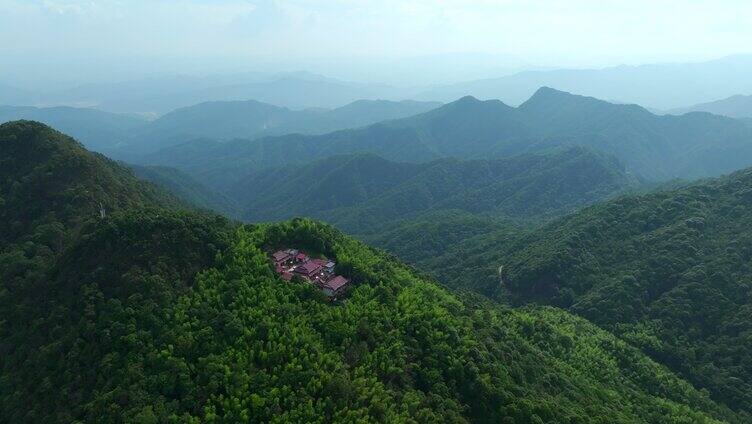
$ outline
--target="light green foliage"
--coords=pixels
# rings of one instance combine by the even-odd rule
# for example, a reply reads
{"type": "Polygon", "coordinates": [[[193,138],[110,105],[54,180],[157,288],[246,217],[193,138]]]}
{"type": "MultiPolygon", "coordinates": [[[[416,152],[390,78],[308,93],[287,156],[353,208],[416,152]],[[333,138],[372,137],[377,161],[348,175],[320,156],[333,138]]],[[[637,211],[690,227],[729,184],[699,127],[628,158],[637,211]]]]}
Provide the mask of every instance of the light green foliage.
{"type": "Polygon", "coordinates": [[[65,291],[39,312],[39,329],[51,324],[54,332],[39,336],[31,350],[2,345],[12,367],[4,371],[2,406],[14,421],[39,420],[132,421],[271,422],[341,422],[364,421],[399,422],[651,422],[736,420],[735,416],[626,344],[583,320],[554,309],[511,310],[471,297],[459,299],[386,256],[344,236],[332,228],[306,220],[238,229],[231,246],[193,280],[170,272],[184,266],[150,252],[138,267],[151,272],[82,277],[101,260],[79,261],[116,234],[133,233],[133,244],[140,238],[171,231],[177,245],[157,252],[175,251],[177,259],[192,251],[190,235],[203,228],[199,221],[186,227],[192,230],[179,237],[179,220],[158,224],[163,219],[148,215],[123,218],[98,230],[64,259],[83,275],[60,274],[59,284],[78,280],[85,284],[65,291]],[[355,284],[342,304],[330,304],[309,284],[283,282],[272,271],[265,249],[283,244],[300,246],[332,256],[355,284]],[[68,352],[66,362],[51,362],[57,353],[68,352]],[[39,400],[30,410],[23,401],[30,395],[39,400]]]}
{"type": "Polygon", "coordinates": [[[749,230],[752,225],[752,171],[748,169],[720,179],[697,183],[681,189],[638,196],[628,196],[591,207],[534,231],[518,234],[502,230],[479,236],[450,247],[443,256],[420,259],[421,267],[433,269],[443,263],[451,264],[442,270],[442,279],[455,287],[472,288],[520,303],[533,301],[566,307],[622,337],[682,375],[698,387],[707,389],[714,399],[746,414],[752,412],[752,313],[752,269],[750,265],[752,238],[749,230]],[[504,284],[500,286],[498,270],[501,265],[504,284]]]}

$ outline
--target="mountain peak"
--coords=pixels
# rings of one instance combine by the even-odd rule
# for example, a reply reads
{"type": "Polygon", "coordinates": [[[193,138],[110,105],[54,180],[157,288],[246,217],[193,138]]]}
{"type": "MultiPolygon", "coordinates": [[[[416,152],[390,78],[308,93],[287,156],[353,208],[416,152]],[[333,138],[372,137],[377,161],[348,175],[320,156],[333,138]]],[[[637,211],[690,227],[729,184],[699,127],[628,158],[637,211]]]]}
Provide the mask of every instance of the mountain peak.
{"type": "Polygon", "coordinates": [[[482,103],[480,100],[475,97],[471,95],[466,95],[455,101],[455,103],[460,103],[458,104],[465,103],[469,104],[472,103],[482,103]]]}
{"type": "Polygon", "coordinates": [[[535,111],[539,112],[550,111],[552,108],[557,109],[567,106],[578,105],[588,107],[600,107],[600,105],[612,105],[609,102],[591,97],[574,94],[549,87],[543,86],[536,91],[529,99],[519,106],[519,109],[525,111],[535,111]]]}
{"type": "Polygon", "coordinates": [[[437,109],[442,109],[446,108],[455,110],[460,109],[476,108],[491,109],[495,107],[500,107],[506,109],[511,109],[511,107],[497,99],[481,100],[471,95],[466,95],[453,102],[447,104],[437,109]]]}
{"type": "Polygon", "coordinates": [[[584,96],[580,96],[564,91],[558,90],[554,88],[546,86],[541,86],[525,103],[533,101],[542,100],[562,99],[566,99],[579,98],[584,96]]]}

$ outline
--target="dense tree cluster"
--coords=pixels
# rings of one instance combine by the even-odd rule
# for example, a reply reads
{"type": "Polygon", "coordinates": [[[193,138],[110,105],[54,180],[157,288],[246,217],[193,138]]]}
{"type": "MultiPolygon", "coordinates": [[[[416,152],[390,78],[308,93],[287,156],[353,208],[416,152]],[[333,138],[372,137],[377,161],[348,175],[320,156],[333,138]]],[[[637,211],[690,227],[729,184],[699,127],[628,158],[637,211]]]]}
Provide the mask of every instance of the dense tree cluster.
{"type": "Polygon", "coordinates": [[[335,156],[301,166],[291,166],[254,172],[230,190],[230,197],[238,199],[243,210],[243,218],[250,222],[288,219],[297,216],[310,216],[325,220],[351,233],[362,234],[382,232],[384,226],[394,221],[452,209],[461,210],[474,214],[528,221],[556,217],[621,192],[635,188],[639,184],[614,158],[582,148],[572,147],[539,154],[524,154],[497,160],[466,160],[444,159],[424,164],[393,162],[370,154],[335,156]]]}
{"type": "Polygon", "coordinates": [[[160,166],[149,166],[129,165],[137,177],[150,182],[157,186],[162,188],[191,205],[206,211],[214,211],[228,217],[235,218],[239,216],[239,206],[235,201],[220,193],[207,187],[187,174],[175,168],[160,166]]]}
{"type": "Polygon", "coordinates": [[[539,229],[518,232],[503,227],[445,247],[443,255],[416,258],[416,263],[426,269],[435,269],[443,263],[442,279],[455,287],[473,288],[518,303],[533,301],[564,307],[600,325],[645,351],[656,360],[675,370],[699,387],[707,389],[715,399],[747,414],[752,412],[752,271],[750,265],[752,238],[749,229],[752,224],[752,170],[747,169],[717,180],[697,183],[684,188],[638,196],[628,196],[591,207],[539,229]]]}
{"type": "Polygon", "coordinates": [[[459,299],[386,256],[340,234],[332,228],[303,219],[276,225],[253,226],[237,229],[228,247],[225,226],[211,219],[159,210],[120,215],[98,225],[58,261],[48,278],[46,295],[27,299],[20,312],[13,309],[20,299],[5,297],[3,307],[34,323],[26,326],[3,325],[3,374],[0,404],[10,421],[205,422],[259,421],[264,422],[558,422],[739,422],[739,418],[630,346],[581,319],[551,308],[512,310],[473,297],[459,299]],[[356,282],[344,303],[332,305],[309,284],[285,282],[275,275],[268,260],[267,247],[296,244],[335,257],[342,270],[356,282]],[[122,242],[147,251],[140,255],[112,247],[122,242]]]}

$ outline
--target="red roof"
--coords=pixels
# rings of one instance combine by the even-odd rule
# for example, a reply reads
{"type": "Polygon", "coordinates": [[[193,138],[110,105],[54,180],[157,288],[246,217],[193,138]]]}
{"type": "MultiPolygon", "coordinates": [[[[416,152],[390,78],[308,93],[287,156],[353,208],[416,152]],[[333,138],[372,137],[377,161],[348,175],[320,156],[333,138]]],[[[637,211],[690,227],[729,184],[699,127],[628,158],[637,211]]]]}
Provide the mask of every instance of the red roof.
{"type": "Polygon", "coordinates": [[[321,267],[323,267],[326,265],[327,261],[328,260],[322,259],[311,259],[310,262],[314,263],[321,267]]]}
{"type": "Polygon", "coordinates": [[[290,256],[287,252],[281,251],[277,251],[272,255],[273,259],[277,262],[280,262],[286,260],[290,256]]]}
{"type": "Polygon", "coordinates": [[[299,260],[303,260],[303,261],[308,259],[308,257],[305,253],[301,252],[297,254],[296,258],[299,260]]]}
{"type": "Polygon", "coordinates": [[[324,287],[329,288],[333,291],[336,291],[348,283],[348,280],[342,276],[338,275],[324,283],[324,287]]]}
{"type": "Polygon", "coordinates": [[[283,272],[281,275],[282,278],[288,281],[290,281],[292,279],[293,275],[291,273],[287,272],[283,272]]]}
{"type": "Polygon", "coordinates": [[[309,275],[310,275],[316,272],[321,269],[321,265],[313,261],[309,261],[302,264],[295,268],[295,271],[309,275]]]}

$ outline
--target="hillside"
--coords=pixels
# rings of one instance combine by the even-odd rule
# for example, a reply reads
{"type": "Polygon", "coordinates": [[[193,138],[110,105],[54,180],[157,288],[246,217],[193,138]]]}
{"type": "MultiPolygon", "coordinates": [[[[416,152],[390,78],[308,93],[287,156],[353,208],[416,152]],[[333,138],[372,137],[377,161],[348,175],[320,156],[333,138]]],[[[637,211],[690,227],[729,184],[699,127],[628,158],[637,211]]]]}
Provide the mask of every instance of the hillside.
{"type": "Polygon", "coordinates": [[[330,110],[309,109],[305,110],[294,110],[252,100],[244,101],[223,101],[205,102],[171,111],[134,132],[128,143],[116,154],[131,155],[137,152],[150,152],[198,138],[228,139],[243,138],[255,138],[266,135],[281,135],[290,133],[311,134],[321,134],[343,129],[361,127],[385,120],[401,118],[425,112],[441,105],[438,103],[405,101],[401,102],[361,100],[330,110]]]}
{"type": "Polygon", "coordinates": [[[587,97],[570,95],[553,89],[542,88],[519,108],[544,144],[560,144],[563,138],[565,144],[573,143],[601,150],[617,157],[636,173],[651,179],[661,180],[669,178],[697,178],[727,173],[751,165],[748,160],[752,143],[752,132],[736,120],[700,113],[677,116],[657,116],[638,106],[614,104],[587,97]]]}
{"type": "Polygon", "coordinates": [[[444,159],[424,164],[391,162],[373,155],[335,156],[300,167],[293,166],[260,171],[242,179],[230,193],[231,197],[240,200],[246,221],[262,221],[285,219],[296,216],[317,216],[355,234],[368,232],[394,220],[430,211],[454,209],[473,213],[521,220],[546,218],[561,215],[621,191],[636,187],[637,181],[625,173],[623,167],[614,159],[579,148],[571,148],[544,154],[531,154],[515,156],[508,159],[463,161],[454,159],[444,159]]]}
{"type": "Polygon", "coordinates": [[[715,399],[746,413],[752,411],[752,355],[750,344],[752,333],[752,294],[749,255],[751,214],[752,170],[748,169],[717,180],[695,184],[681,189],[638,196],[628,196],[594,206],[535,231],[520,235],[501,230],[471,239],[449,248],[444,256],[420,258],[426,270],[448,262],[442,270],[443,279],[458,286],[471,287],[518,302],[537,302],[562,306],[614,332],[687,378],[697,386],[707,389],[715,399]],[[465,271],[480,264],[481,268],[472,274],[465,271]],[[501,265],[501,285],[498,273],[501,265]]]}
{"type": "Polygon", "coordinates": [[[455,296],[385,254],[343,235],[332,227],[303,219],[280,224],[234,227],[220,217],[169,210],[148,184],[140,183],[116,164],[87,152],[69,138],[37,123],[17,122],[0,126],[1,157],[3,212],[29,210],[58,211],[59,199],[66,199],[61,220],[51,223],[55,215],[47,212],[44,220],[15,216],[12,226],[16,240],[29,240],[19,250],[0,239],[0,376],[0,420],[11,422],[353,422],[646,422],[743,423],[746,416],[730,411],[627,344],[581,318],[554,308],[509,309],[475,296],[455,296]],[[353,280],[346,302],[331,304],[311,284],[283,281],[273,271],[266,252],[282,246],[296,246],[337,260],[338,271],[353,280]],[[110,202],[107,217],[89,219],[92,196],[110,202]],[[52,230],[66,231],[69,236],[56,254],[47,254],[52,230]],[[40,197],[23,196],[34,183],[43,181],[48,193],[40,197]]]}
{"type": "Polygon", "coordinates": [[[148,122],[134,115],[116,114],[93,109],[66,107],[52,107],[44,108],[30,107],[0,106],[0,123],[18,120],[31,120],[44,123],[68,134],[80,141],[89,149],[103,152],[112,150],[129,138],[131,132],[144,125],[148,122]]]}
{"type": "Polygon", "coordinates": [[[47,226],[50,235],[65,228],[77,227],[99,216],[101,206],[107,211],[141,207],[148,205],[176,206],[180,204],[177,200],[152,186],[138,181],[128,169],[100,155],[88,152],[75,140],[40,123],[29,121],[16,121],[0,125],[0,144],[2,151],[0,158],[0,243],[9,243],[28,236],[38,227],[47,226]]]}
{"type": "Polygon", "coordinates": [[[659,180],[720,175],[752,164],[752,129],[737,120],[703,113],[696,113],[679,116],[657,116],[638,106],[615,104],[545,88],[541,89],[519,108],[512,108],[498,101],[481,101],[467,97],[420,115],[376,124],[363,128],[340,131],[317,136],[293,135],[221,143],[200,140],[166,149],[141,159],[143,163],[168,165],[182,169],[221,190],[236,177],[259,169],[290,164],[303,164],[332,155],[371,153],[389,160],[407,160],[418,163],[449,157],[464,159],[504,158],[515,154],[545,151],[564,146],[583,146],[614,156],[626,165],[629,171],[644,178],[659,180]]]}
{"type": "Polygon", "coordinates": [[[185,173],[174,168],[155,166],[145,166],[129,165],[137,177],[150,182],[184,201],[188,204],[204,210],[218,212],[228,217],[234,218],[239,215],[239,209],[236,202],[221,194],[211,190],[185,173]]]}
{"type": "MultiPolygon", "coordinates": [[[[472,244],[472,240],[503,231],[516,238],[526,230],[517,224],[503,219],[477,215],[461,210],[446,209],[422,213],[412,217],[399,219],[385,223],[376,230],[358,236],[369,244],[386,250],[422,270],[430,270],[432,266],[439,265],[432,260],[439,257],[449,259],[447,252],[451,250],[453,254],[458,254],[461,250],[453,250],[455,246],[468,246],[472,244]]],[[[488,264],[483,262],[470,263],[469,258],[464,257],[461,263],[466,273],[473,274],[488,264]]],[[[439,273],[432,273],[444,283],[453,283],[442,275],[447,267],[441,267],[439,273]]]]}
{"type": "Polygon", "coordinates": [[[735,95],[724,99],[680,108],[668,110],[668,113],[675,114],[682,114],[692,112],[704,112],[736,118],[752,118],[752,95],[735,95]]]}
{"type": "Polygon", "coordinates": [[[15,289],[23,291],[35,291],[38,280],[55,259],[72,244],[81,228],[100,220],[101,207],[106,215],[125,209],[140,209],[157,206],[175,208],[183,208],[182,202],[151,185],[137,180],[128,169],[100,155],[88,152],[76,141],[42,124],[29,121],[16,121],[0,125],[0,226],[0,279],[3,285],[0,293],[10,294],[15,289]]]}
{"type": "Polygon", "coordinates": [[[446,422],[513,420],[523,422],[565,421],[626,423],[683,420],[694,422],[741,422],[740,419],[629,346],[583,320],[554,309],[509,310],[478,301],[460,300],[384,256],[323,226],[305,221],[240,230],[218,261],[206,261],[206,253],[185,257],[208,241],[189,238],[200,228],[217,235],[209,224],[191,223],[188,216],[119,216],[95,229],[58,262],[48,284],[62,288],[36,309],[30,301],[23,310],[35,325],[3,337],[4,372],[2,406],[13,422],[61,420],[110,421],[220,421],[259,420],[347,422],[356,419],[385,422],[408,420],[446,422]],[[322,248],[358,283],[345,305],[329,305],[310,285],[285,283],[273,274],[262,246],[290,244],[322,248]],[[137,259],[106,248],[118,239],[142,253],[137,259]],[[209,267],[192,278],[190,272],[170,278],[184,264],[209,267]],[[116,275],[134,260],[143,271],[116,275]],[[170,244],[154,244],[153,234],[161,234],[170,244]],[[31,395],[37,400],[31,408],[25,400],[31,395]],[[104,264],[109,272],[91,273],[104,264]],[[66,362],[54,360],[65,352],[66,362]],[[94,346],[86,340],[102,340],[94,346]]]}

